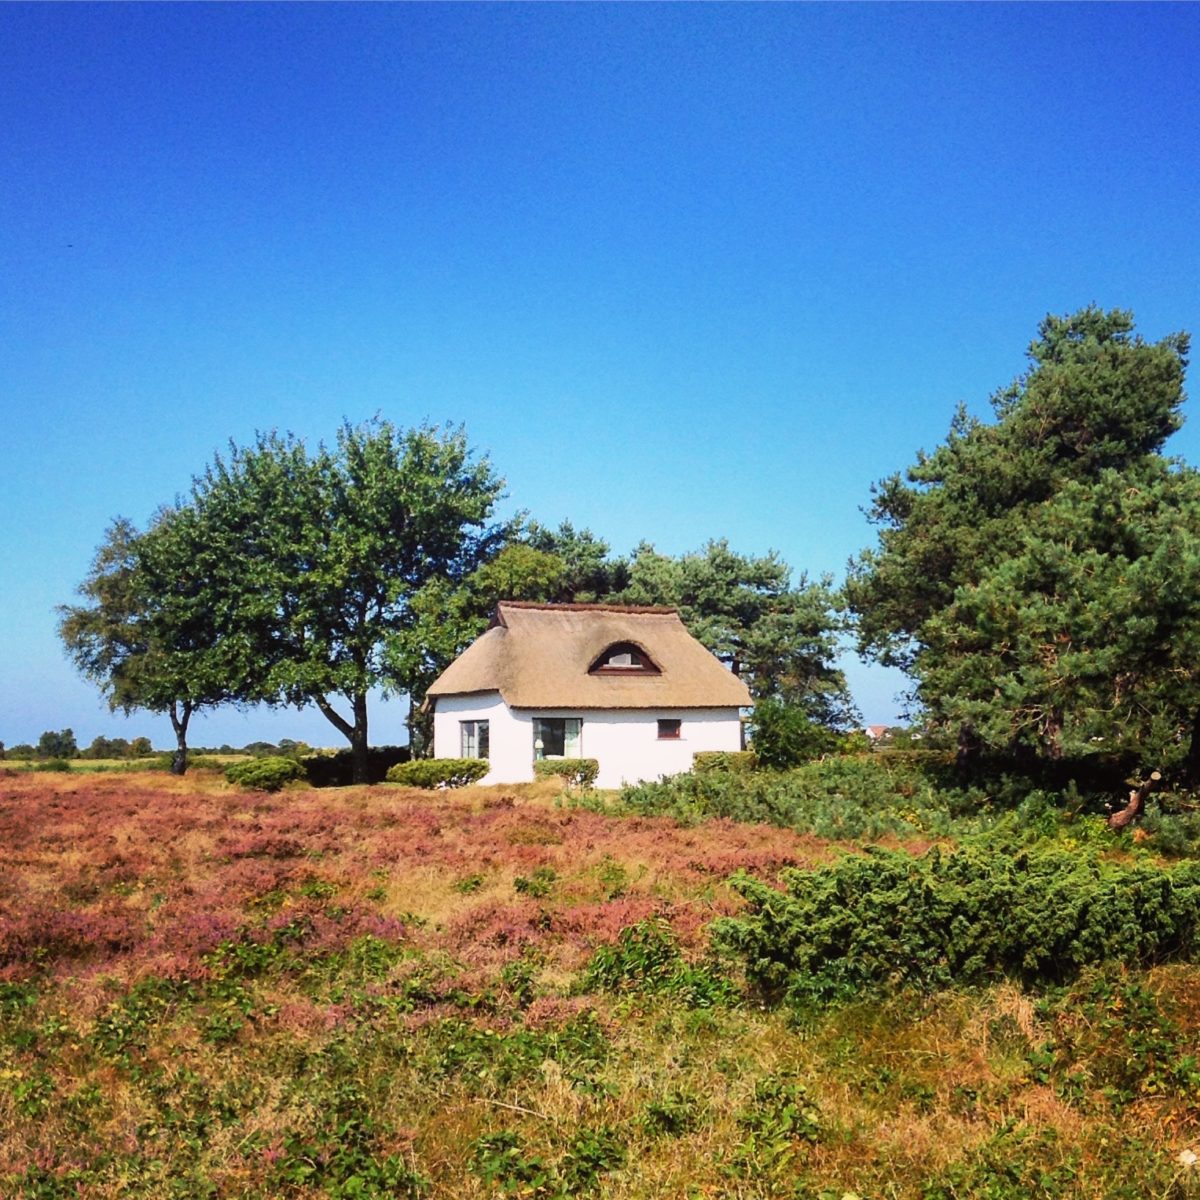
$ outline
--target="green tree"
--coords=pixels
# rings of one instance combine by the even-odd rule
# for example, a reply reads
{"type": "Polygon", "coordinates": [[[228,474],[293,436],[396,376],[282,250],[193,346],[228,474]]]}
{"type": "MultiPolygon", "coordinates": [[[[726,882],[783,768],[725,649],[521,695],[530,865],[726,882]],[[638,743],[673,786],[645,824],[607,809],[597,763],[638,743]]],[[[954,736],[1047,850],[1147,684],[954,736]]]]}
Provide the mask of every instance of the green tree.
{"type": "Polygon", "coordinates": [[[574,603],[603,602],[620,593],[629,586],[629,559],[611,556],[609,545],[586,529],[577,531],[570,521],[563,521],[555,530],[532,521],[520,534],[521,541],[536,551],[553,556],[562,566],[554,581],[548,581],[544,594],[535,598],[551,602],[574,603]]]}
{"type": "Polygon", "coordinates": [[[745,680],[756,701],[773,697],[801,710],[811,720],[831,728],[848,728],[857,718],[842,672],[835,666],[842,624],[829,578],[810,583],[803,573],[793,586],[789,566],[775,553],[755,558],[734,552],[725,540],[716,540],[699,552],[673,558],[660,554],[650,544],[639,545],[632,559],[627,587],[615,597],[625,603],[675,606],[690,632],[745,680]]]}
{"type": "Polygon", "coordinates": [[[1031,370],[992,399],[996,420],[987,424],[958,411],[945,444],[876,487],[871,516],[879,527],[879,544],[853,561],[846,590],[864,652],[913,674],[917,700],[934,719],[960,726],[964,749],[977,741],[1000,750],[1026,749],[1053,757],[1087,748],[1140,748],[1157,755],[1177,743],[1196,710],[1195,674],[1187,657],[1197,648],[1196,605],[1200,525],[1195,474],[1161,457],[1163,442],[1179,427],[1188,341],[1181,333],[1150,344],[1135,335],[1131,314],[1090,308],[1065,318],[1046,317],[1029,351],[1031,370]]]}
{"type": "Polygon", "coordinates": [[[100,688],[111,709],[128,714],[138,709],[168,715],[177,741],[171,771],[181,775],[187,770],[187,733],[191,717],[199,711],[239,698],[248,661],[243,651],[240,674],[231,664],[230,647],[222,640],[221,609],[210,603],[201,552],[205,545],[193,510],[178,508],[161,510],[145,533],[139,534],[130,521],[120,517],[110,526],[79,591],[85,603],[59,607],[59,635],[72,662],[81,673],[100,688]]]}
{"type": "Polygon", "coordinates": [[[40,758],[71,759],[78,755],[78,748],[72,729],[68,728],[61,731],[46,731],[40,736],[36,755],[40,758]]]}
{"type": "Polygon", "coordinates": [[[395,693],[419,690],[424,680],[414,663],[393,648],[409,640],[422,615],[414,599],[435,582],[453,591],[507,540],[510,526],[489,522],[503,486],[487,459],[475,459],[462,430],[402,429],[378,419],[360,426],[343,425],[334,446],[309,451],[297,438],[270,433],[218,459],[194,483],[191,502],[206,539],[202,556],[209,600],[221,615],[232,674],[242,695],[274,704],[315,705],[351,744],[356,782],[367,781],[368,697],[373,688],[395,693]]]}

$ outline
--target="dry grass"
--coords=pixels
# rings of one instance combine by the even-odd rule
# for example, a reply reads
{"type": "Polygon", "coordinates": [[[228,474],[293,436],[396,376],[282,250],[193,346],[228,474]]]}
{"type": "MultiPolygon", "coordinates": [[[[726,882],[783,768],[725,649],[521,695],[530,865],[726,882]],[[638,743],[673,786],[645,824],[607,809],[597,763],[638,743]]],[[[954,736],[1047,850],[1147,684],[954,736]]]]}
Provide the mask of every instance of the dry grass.
{"type": "Polygon", "coordinates": [[[942,1200],[970,1197],[1196,1197],[1198,1174],[1177,1156],[1200,1145],[1200,1095],[1163,1052],[1195,1053],[1200,1023],[1200,971],[1190,965],[1087,981],[1066,996],[1038,997],[1005,982],[979,992],[881,998],[799,1014],[745,1000],[691,1008],[653,979],[619,994],[586,991],[582,973],[596,947],[651,916],[668,921],[688,961],[704,970],[708,921],[740,903],[724,881],[739,866],[769,878],[786,866],[816,866],[845,848],[778,829],[716,821],[685,829],[666,819],[623,819],[556,806],[556,783],[426,794],[388,787],[248,795],[201,771],[181,781],[162,776],[0,776],[0,1195],[19,1197],[467,1197],[595,1194],[619,1200],[647,1197],[885,1197],[942,1200]],[[480,1140],[507,1131],[521,1140],[501,1169],[480,1140]]]}

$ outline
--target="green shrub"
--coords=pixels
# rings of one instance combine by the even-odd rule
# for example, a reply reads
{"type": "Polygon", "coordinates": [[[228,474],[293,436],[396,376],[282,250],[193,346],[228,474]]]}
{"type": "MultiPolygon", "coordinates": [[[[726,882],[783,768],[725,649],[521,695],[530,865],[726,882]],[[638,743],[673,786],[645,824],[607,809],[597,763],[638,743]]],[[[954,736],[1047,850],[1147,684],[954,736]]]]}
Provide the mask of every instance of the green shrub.
{"type": "Polygon", "coordinates": [[[838,734],[810,719],[802,709],[774,699],[766,699],[758,702],[753,709],[750,726],[752,749],[760,766],[780,770],[787,769],[835,751],[838,746],[838,734]]]}
{"type": "MultiPolygon", "coordinates": [[[[1018,817],[1026,840],[1055,833],[1059,819],[1078,815],[1022,777],[1003,777],[989,782],[989,787],[957,785],[944,755],[896,758],[876,753],[853,757],[835,756],[784,772],[769,771],[742,773],[716,770],[689,773],[623,788],[618,801],[620,809],[639,815],[669,815],[685,824],[713,818],[770,824],[837,840],[871,840],[890,835],[972,835],[1018,817]]],[[[1099,798],[1086,800],[1096,814],[1102,812],[1099,798]]]]}
{"type": "Polygon", "coordinates": [[[225,777],[230,783],[250,790],[272,792],[280,790],[283,786],[304,776],[303,767],[293,759],[275,756],[270,756],[232,764],[225,769],[225,777]]]}
{"type": "Polygon", "coordinates": [[[71,772],[71,762],[62,758],[51,758],[46,760],[39,762],[32,769],[41,772],[71,772]]]}
{"type": "Polygon", "coordinates": [[[687,1007],[702,1009],[737,1002],[738,994],[733,984],[705,967],[688,963],[681,954],[669,924],[663,918],[651,918],[622,930],[616,943],[599,946],[584,971],[583,986],[588,990],[667,995],[687,1007]]]}
{"type": "Polygon", "coordinates": [[[489,771],[490,763],[485,759],[421,759],[397,765],[389,769],[386,776],[388,782],[417,788],[460,787],[477,782],[489,771]]]}
{"type": "MultiPolygon", "coordinates": [[[[303,756],[299,759],[309,782],[313,787],[350,786],[353,782],[353,753],[348,748],[332,753],[320,753],[303,756]]],[[[411,756],[409,746],[381,746],[368,748],[368,783],[373,784],[384,782],[390,769],[397,765],[409,762],[411,756]]]]}
{"type": "Polygon", "coordinates": [[[594,784],[599,768],[598,760],[589,758],[581,759],[564,759],[540,759],[534,762],[534,774],[537,779],[561,777],[567,786],[590,787],[594,784]]]}
{"type": "Polygon", "coordinates": [[[700,751],[693,754],[693,772],[697,774],[716,772],[737,773],[746,773],[754,771],[758,765],[754,751],[700,751]]]}
{"type": "Polygon", "coordinates": [[[1186,863],[1169,870],[1142,864],[1127,866],[1055,847],[1013,851],[1010,846],[979,845],[947,854],[936,848],[919,858],[876,848],[816,871],[785,870],[786,893],[747,875],[734,876],[733,884],[750,904],[745,915],[716,922],[713,933],[717,950],[741,955],[749,979],[766,993],[788,992],[795,998],[839,998],[863,989],[909,986],[934,989],[1007,975],[1032,984],[1070,978],[1083,967],[1112,960],[1134,965],[1194,959],[1200,949],[1200,863],[1186,863]]]}

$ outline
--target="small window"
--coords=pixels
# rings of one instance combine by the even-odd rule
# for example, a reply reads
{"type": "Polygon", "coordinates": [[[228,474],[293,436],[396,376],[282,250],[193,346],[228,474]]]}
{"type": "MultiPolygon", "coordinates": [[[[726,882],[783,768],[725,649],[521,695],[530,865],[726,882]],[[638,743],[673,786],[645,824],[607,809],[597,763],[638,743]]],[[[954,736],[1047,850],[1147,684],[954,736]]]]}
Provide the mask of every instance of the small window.
{"type": "Polygon", "coordinates": [[[681,737],[681,719],[659,719],[657,722],[658,734],[658,738],[662,740],[677,739],[681,737]]]}
{"type": "Polygon", "coordinates": [[[534,747],[534,758],[538,760],[549,758],[578,758],[581,754],[581,718],[534,718],[533,723],[534,747]]]}
{"type": "Polygon", "coordinates": [[[460,736],[461,757],[465,759],[488,759],[490,750],[489,721],[485,720],[460,721],[461,738],[460,736]]]}
{"type": "Polygon", "coordinates": [[[634,644],[625,642],[612,644],[594,661],[590,669],[590,673],[633,674],[659,674],[659,669],[642,649],[634,644]]]}

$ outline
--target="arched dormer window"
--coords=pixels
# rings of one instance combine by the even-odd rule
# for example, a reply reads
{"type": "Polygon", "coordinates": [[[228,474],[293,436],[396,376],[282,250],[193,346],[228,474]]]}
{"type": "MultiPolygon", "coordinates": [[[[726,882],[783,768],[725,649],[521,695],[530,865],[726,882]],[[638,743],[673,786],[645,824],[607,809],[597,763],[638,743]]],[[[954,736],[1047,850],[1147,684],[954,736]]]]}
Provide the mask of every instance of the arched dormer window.
{"type": "Polygon", "coordinates": [[[660,670],[643,648],[631,642],[619,642],[611,645],[594,661],[589,670],[590,674],[659,674],[660,670]]]}

